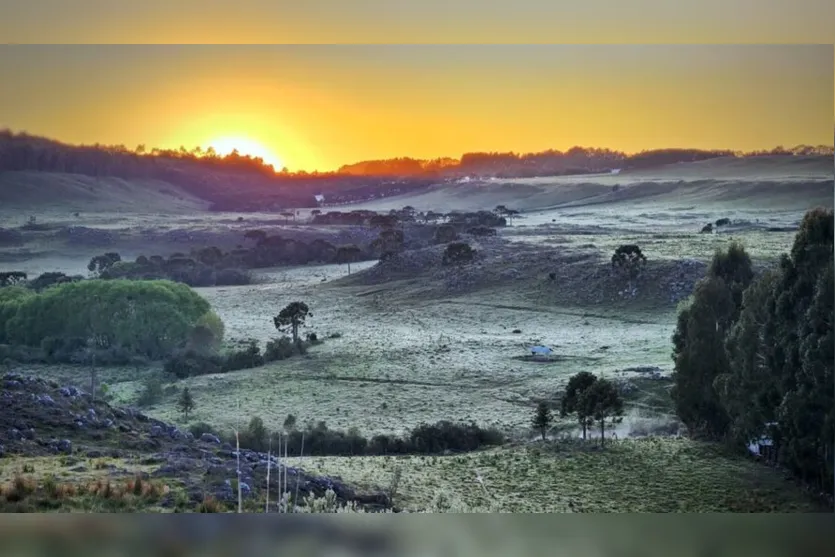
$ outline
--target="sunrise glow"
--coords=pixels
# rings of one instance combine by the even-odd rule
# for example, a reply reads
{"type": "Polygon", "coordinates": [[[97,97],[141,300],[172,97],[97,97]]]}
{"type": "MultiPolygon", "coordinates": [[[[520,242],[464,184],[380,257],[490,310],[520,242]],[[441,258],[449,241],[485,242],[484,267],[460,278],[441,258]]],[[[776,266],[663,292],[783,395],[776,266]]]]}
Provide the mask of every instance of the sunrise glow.
{"type": "Polygon", "coordinates": [[[240,136],[225,136],[208,142],[207,147],[213,148],[218,155],[223,156],[228,155],[236,150],[240,155],[261,158],[266,164],[271,165],[276,171],[280,171],[283,166],[281,159],[270,149],[256,140],[240,136]]]}

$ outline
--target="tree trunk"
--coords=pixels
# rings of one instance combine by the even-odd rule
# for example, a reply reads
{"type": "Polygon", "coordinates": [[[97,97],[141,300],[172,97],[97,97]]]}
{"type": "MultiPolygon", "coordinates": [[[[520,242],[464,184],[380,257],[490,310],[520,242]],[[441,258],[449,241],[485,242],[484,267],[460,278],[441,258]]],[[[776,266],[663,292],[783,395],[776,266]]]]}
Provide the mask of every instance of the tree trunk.
{"type": "Polygon", "coordinates": [[[542,440],[545,441],[546,439],[546,430],[545,428],[541,428],[541,432],[542,440]]]}
{"type": "Polygon", "coordinates": [[[297,321],[293,319],[292,326],[292,331],[293,341],[296,342],[298,341],[298,329],[299,325],[297,321]]]}
{"type": "Polygon", "coordinates": [[[583,440],[585,441],[587,438],[587,425],[585,419],[583,419],[582,422],[582,426],[583,440]]]}
{"type": "Polygon", "coordinates": [[[351,269],[350,262],[348,262],[348,274],[351,274],[351,269]]]}
{"type": "Polygon", "coordinates": [[[605,437],[605,419],[601,419],[600,422],[601,439],[600,441],[602,446],[604,445],[605,437]]]}

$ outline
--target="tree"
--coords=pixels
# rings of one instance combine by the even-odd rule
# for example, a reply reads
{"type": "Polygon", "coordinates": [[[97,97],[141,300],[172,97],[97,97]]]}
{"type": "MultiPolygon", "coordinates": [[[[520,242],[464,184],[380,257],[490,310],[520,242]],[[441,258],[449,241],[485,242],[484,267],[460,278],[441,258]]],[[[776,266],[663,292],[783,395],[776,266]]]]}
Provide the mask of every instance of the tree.
{"type": "Polygon", "coordinates": [[[532,426],[540,432],[543,442],[546,438],[546,434],[553,421],[553,417],[549,406],[547,402],[541,401],[537,406],[535,415],[532,421],[532,426]]]}
{"type": "Polygon", "coordinates": [[[351,273],[350,263],[358,260],[361,251],[358,246],[352,244],[350,245],[340,246],[336,252],[335,258],[338,264],[348,263],[348,273],[351,273]]]}
{"type": "Polygon", "coordinates": [[[177,406],[179,410],[183,415],[186,422],[189,418],[189,413],[195,409],[196,405],[192,395],[188,387],[185,387],[182,391],[180,396],[177,402],[177,406]]]}
{"type": "Polygon", "coordinates": [[[579,403],[585,392],[589,389],[596,383],[597,378],[594,374],[584,371],[576,374],[570,378],[561,401],[560,415],[564,418],[571,414],[576,414],[579,423],[582,429],[583,439],[586,440],[587,436],[587,428],[593,424],[586,408],[579,403]]]}
{"type": "Polygon", "coordinates": [[[21,283],[27,280],[28,276],[27,273],[19,271],[11,271],[7,272],[0,272],[0,287],[4,287],[13,286],[21,283]]]}
{"type": "MultiPolygon", "coordinates": [[[[728,412],[728,389],[738,388],[727,382],[730,363],[726,342],[740,316],[743,304],[743,295],[754,277],[750,257],[739,243],[733,241],[726,251],[716,250],[706,277],[698,283],[688,306],[681,309],[673,339],[673,358],[675,363],[674,384],[671,394],[682,422],[694,433],[712,438],[721,438],[728,434],[733,421],[728,412]]],[[[764,303],[764,293],[760,293],[757,303],[764,303]]],[[[755,298],[749,297],[749,303],[755,298]]]]}
{"type": "Polygon", "coordinates": [[[294,343],[297,343],[299,339],[298,331],[300,326],[303,326],[306,318],[312,316],[307,305],[303,302],[293,302],[289,304],[273,319],[274,325],[279,332],[291,332],[294,343]]]}
{"type": "Polygon", "coordinates": [[[475,257],[477,252],[468,244],[464,242],[455,242],[448,244],[443,254],[442,263],[445,266],[457,264],[465,264],[471,262],[475,257]]]}
{"type": "Polygon", "coordinates": [[[622,271],[632,277],[638,274],[641,268],[646,262],[646,257],[642,252],[639,246],[632,244],[626,244],[618,247],[612,256],[611,261],[613,267],[622,271]]]}
{"type": "Polygon", "coordinates": [[[614,423],[620,422],[623,414],[623,401],[616,386],[611,381],[604,379],[597,379],[588,389],[583,392],[578,401],[578,406],[582,409],[582,413],[600,424],[601,446],[605,443],[605,423],[607,418],[613,418],[614,423]]]}
{"type": "Polygon", "coordinates": [[[734,309],[731,291],[722,278],[706,277],[699,282],[688,307],[683,308],[678,318],[677,328],[673,336],[674,384],[671,393],[678,416],[693,434],[715,439],[723,437],[727,430],[729,420],[714,385],[716,378],[727,371],[728,364],[725,348],[726,334],[732,324],[731,320],[734,309]]]}
{"type": "Polygon", "coordinates": [[[119,254],[114,252],[109,252],[102,255],[94,256],[89,262],[87,267],[89,272],[99,275],[110,268],[116,263],[120,262],[121,258],[119,254]]]}

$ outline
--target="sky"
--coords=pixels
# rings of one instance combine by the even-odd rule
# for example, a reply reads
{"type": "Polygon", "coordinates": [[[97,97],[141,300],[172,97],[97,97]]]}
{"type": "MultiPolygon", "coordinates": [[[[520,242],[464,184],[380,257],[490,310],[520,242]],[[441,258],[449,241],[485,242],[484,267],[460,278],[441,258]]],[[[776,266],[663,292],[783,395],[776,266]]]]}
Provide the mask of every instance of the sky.
{"type": "Polygon", "coordinates": [[[578,145],[605,147],[628,151],[668,147],[752,149],[832,142],[835,93],[833,46],[835,11],[829,2],[766,0],[679,0],[494,1],[420,2],[363,0],[287,2],[272,0],[146,2],[28,0],[3,4],[0,35],[6,43],[68,43],[0,45],[0,126],[45,135],[72,143],[98,143],[168,147],[213,145],[223,152],[235,147],[292,170],[330,170],[354,161],[402,156],[425,158],[456,156],[468,151],[534,151],[578,145]],[[141,45],[69,44],[118,42],[157,43],[474,42],[555,42],[609,43],[576,45],[393,45],[389,44],[179,45],[141,45]],[[667,42],[821,42],[829,45],[672,45],[667,42]],[[624,45],[636,41],[657,44],[624,45]]]}

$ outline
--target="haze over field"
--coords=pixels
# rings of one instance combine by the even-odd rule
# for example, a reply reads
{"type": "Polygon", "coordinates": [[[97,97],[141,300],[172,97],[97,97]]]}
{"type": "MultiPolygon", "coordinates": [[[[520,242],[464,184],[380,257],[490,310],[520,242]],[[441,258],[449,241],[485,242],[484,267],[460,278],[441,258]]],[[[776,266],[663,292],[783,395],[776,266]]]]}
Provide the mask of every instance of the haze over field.
{"type": "Polygon", "coordinates": [[[0,70],[11,77],[0,89],[0,195],[0,360],[7,369],[0,393],[0,510],[50,510],[320,512],[339,508],[400,512],[805,512],[830,508],[833,488],[832,404],[832,246],[835,181],[832,141],[832,53],[829,47],[240,47],[0,47],[0,70]],[[763,440],[778,433],[783,444],[778,454],[763,440]]]}

